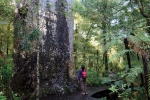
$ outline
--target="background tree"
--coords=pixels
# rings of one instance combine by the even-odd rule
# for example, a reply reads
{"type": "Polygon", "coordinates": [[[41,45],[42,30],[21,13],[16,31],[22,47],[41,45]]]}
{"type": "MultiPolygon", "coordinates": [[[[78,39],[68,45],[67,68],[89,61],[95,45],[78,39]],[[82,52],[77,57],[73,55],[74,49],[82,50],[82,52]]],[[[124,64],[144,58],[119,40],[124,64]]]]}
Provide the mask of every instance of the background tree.
{"type": "Polygon", "coordinates": [[[1,0],[0,3],[0,14],[1,12],[0,17],[0,89],[1,93],[0,95],[0,99],[5,99],[3,100],[10,99],[17,99],[13,92],[12,91],[11,87],[10,89],[11,77],[13,74],[13,66],[14,66],[12,57],[13,51],[13,24],[14,18],[13,20],[14,14],[14,7],[12,3],[12,0],[1,0]]]}

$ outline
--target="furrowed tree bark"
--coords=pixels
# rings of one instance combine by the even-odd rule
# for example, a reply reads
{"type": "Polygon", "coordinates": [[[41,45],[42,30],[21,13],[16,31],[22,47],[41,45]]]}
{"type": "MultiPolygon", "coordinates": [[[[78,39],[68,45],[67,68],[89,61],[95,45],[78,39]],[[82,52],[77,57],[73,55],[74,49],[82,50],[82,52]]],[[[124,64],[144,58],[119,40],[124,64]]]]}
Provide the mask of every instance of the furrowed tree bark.
{"type": "MultiPolygon", "coordinates": [[[[131,64],[130,55],[128,51],[126,54],[128,63],[129,69],[131,68],[131,64]]],[[[126,51],[127,50],[129,50],[128,43],[128,42],[127,38],[124,38],[124,43],[126,51]]]]}

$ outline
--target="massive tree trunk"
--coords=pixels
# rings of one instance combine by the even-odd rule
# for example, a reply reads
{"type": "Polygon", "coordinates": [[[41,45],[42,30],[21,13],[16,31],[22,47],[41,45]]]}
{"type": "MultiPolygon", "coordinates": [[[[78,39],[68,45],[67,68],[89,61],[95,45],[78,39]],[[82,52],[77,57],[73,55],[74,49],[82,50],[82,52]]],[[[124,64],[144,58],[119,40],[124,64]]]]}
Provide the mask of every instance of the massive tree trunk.
{"type": "Polygon", "coordinates": [[[18,11],[16,14],[16,20],[14,24],[15,26],[15,41],[14,45],[15,49],[14,57],[15,65],[15,70],[16,72],[13,78],[13,84],[14,90],[18,90],[18,92],[21,88],[24,92],[27,91],[34,91],[36,83],[36,71],[37,51],[37,47],[36,42],[29,42],[31,51],[25,50],[20,48],[25,47],[28,46],[24,44],[26,38],[25,37],[29,36],[30,33],[39,27],[40,30],[42,34],[39,36],[40,40],[39,58],[40,70],[40,86],[43,91],[53,92],[58,93],[63,93],[67,91],[65,90],[70,90],[75,89],[75,85],[73,81],[74,78],[75,80],[75,71],[73,53],[73,13],[71,9],[73,6],[73,0],[33,0],[30,2],[26,2],[28,1],[24,0],[18,3],[17,6],[18,11]],[[19,12],[23,7],[24,12],[23,14],[19,12]],[[26,16],[22,16],[25,15],[26,13],[26,16]]]}

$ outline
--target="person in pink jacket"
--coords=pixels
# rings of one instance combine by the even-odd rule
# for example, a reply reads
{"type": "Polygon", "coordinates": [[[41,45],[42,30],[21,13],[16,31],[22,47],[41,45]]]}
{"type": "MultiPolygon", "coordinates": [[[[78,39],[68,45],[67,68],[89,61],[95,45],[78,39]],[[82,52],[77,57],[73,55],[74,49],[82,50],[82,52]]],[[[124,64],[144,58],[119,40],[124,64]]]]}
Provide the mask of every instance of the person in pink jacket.
{"type": "Polygon", "coordinates": [[[78,72],[78,80],[81,84],[82,92],[81,94],[86,95],[84,94],[88,94],[87,89],[86,82],[86,78],[83,78],[82,73],[83,71],[87,71],[85,69],[85,67],[86,66],[82,65],[78,72]]]}

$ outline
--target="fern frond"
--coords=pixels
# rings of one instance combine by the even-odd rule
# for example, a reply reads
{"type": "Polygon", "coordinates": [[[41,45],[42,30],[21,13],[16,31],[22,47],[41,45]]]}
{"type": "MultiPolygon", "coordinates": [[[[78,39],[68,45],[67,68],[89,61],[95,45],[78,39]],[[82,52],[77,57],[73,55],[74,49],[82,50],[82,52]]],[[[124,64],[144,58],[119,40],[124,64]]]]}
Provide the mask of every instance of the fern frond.
{"type": "Polygon", "coordinates": [[[140,46],[141,42],[141,41],[138,37],[131,35],[127,36],[133,41],[134,41],[134,43],[138,46],[140,46]]]}
{"type": "Polygon", "coordinates": [[[150,38],[147,34],[146,36],[147,33],[140,33],[140,31],[137,35],[137,36],[141,41],[146,42],[150,42],[150,38]]]}
{"type": "Polygon", "coordinates": [[[138,75],[143,72],[143,71],[142,67],[138,66],[130,68],[130,70],[127,74],[126,79],[128,85],[130,85],[132,83],[136,80],[138,75]]]}
{"type": "Polygon", "coordinates": [[[133,51],[131,50],[121,50],[123,51],[119,51],[119,52],[115,54],[110,58],[108,63],[112,62],[113,61],[118,58],[122,57],[125,53],[133,51]]]}

